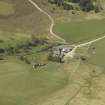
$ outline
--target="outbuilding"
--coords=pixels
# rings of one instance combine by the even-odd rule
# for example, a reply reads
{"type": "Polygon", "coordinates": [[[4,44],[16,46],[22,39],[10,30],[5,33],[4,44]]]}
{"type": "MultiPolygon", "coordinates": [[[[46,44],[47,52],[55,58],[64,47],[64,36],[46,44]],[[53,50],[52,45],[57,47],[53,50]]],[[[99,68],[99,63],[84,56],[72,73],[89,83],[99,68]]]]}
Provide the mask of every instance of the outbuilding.
{"type": "Polygon", "coordinates": [[[74,47],[69,45],[60,45],[62,46],[57,46],[52,48],[50,55],[50,60],[57,61],[63,62],[61,61],[65,62],[63,60],[66,54],[70,52],[71,52],[74,47]]]}

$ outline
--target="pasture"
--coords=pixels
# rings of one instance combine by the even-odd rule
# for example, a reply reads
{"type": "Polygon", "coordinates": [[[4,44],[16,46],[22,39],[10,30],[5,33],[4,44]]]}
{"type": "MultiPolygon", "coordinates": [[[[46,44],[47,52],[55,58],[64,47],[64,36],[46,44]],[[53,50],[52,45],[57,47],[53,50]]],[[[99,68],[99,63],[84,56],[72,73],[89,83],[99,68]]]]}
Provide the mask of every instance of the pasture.
{"type": "MultiPolygon", "coordinates": [[[[11,56],[7,57],[5,54],[0,56],[1,59],[3,57],[4,60],[0,60],[0,105],[28,105],[40,103],[49,96],[53,93],[62,88],[68,83],[68,76],[62,68],[61,70],[61,65],[58,63],[54,63],[48,62],[47,66],[39,68],[36,70],[33,69],[32,64],[27,64],[19,59],[19,56],[11,56]]],[[[0,48],[11,47],[11,46],[15,47],[18,45],[23,45],[28,43],[34,36],[42,38],[48,36],[48,31],[49,21],[47,17],[39,12],[39,11],[28,2],[28,0],[1,0],[0,3],[0,48]]],[[[33,48],[28,52],[29,51],[24,51],[24,49],[20,49],[20,55],[25,55],[27,59],[28,59],[33,63],[45,63],[46,59],[47,53],[36,53],[36,49],[38,49],[43,46],[41,46],[37,48],[33,48]]]]}
{"type": "Polygon", "coordinates": [[[97,38],[104,35],[105,33],[105,19],[101,20],[95,20],[85,21],[77,22],[61,23],[57,23],[54,28],[54,30],[55,32],[66,40],[68,40],[66,41],[72,44],[75,44],[84,42],[89,41],[93,39],[97,38]]]}
{"type": "Polygon", "coordinates": [[[68,82],[68,77],[64,70],[61,69],[61,65],[56,63],[50,63],[45,67],[40,68],[37,70],[33,70],[32,66],[30,64],[30,66],[21,61],[16,58],[12,57],[13,58],[9,57],[8,60],[4,61],[0,61],[0,104],[3,105],[28,105],[40,103],[54,92],[64,87],[68,82]]]}
{"type": "Polygon", "coordinates": [[[75,55],[75,57],[78,57],[76,58],[80,57],[84,57],[85,58],[84,63],[84,64],[88,65],[89,64],[99,67],[105,71],[105,61],[104,63],[105,57],[105,39],[103,39],[101,40],[96,42],[90,45],[85,46],[77,49],[75,55]]]}
{"type": "Polygon", "coordinates": [[[105,69],[105,61],[104,63],[105,57],[105,39],[104,39],[100,41],[92,44],[89,49],[90,58],[88,59],[88,63],[92,63],[91,64],[99,66],[105,69]],[[96,49],[93,49],[94,48],[96,49]]]}

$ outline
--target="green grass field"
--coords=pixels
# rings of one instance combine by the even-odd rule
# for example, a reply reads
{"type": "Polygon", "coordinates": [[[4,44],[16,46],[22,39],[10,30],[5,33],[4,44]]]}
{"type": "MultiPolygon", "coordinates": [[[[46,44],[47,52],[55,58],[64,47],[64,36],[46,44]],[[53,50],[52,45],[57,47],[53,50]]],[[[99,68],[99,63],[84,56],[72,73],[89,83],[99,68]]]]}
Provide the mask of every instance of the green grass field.
{"type": "Polygon", "coordinates": [[[39,72],[38,70],[34,71],[31,66],[28,65],[23,62],[22,62],[15,58],[9,58],[7,59],[9,60],[0,62],[0,104],[3,105],[27,105],[36,104],[42,102],[44,98],[45,99],[51,94],[56,91],[64,87],[67,83],[67,79],[68,79],[67,75],[64,71],[60,69],[61,67],[61,65],[56,63],[50,63],[45,67],[40,68],[39,72]]]}
{"type": "Polygon", "coordinates": [[[91,55],[88,60],[88,64],[89,63],[96,65],[97,65],[104,68],[105,70],[105,61],[104,63],[105,57],[105,39],[102,40],[91,45],[91,46],[89,50],[89,54],[91,55]],[[93,47],[95,47],[95,50],[92,50],[93,47]]]}
{"type": "Polygon", "coordinates": [[[88,65],[88,64],[92,64],[91,65],[99,67],[105,71],[105,61],[104,63],[105,57],[105,45],[104,47],[105,43],[105,39],[101,40],[92,44],[89,46],[85,46],[77,49],[76,52],[76,57],[84,56],[86,59],[87,60],[83,62],[88,65]]]}
{"type": "Polygon", "coordinates": [[[86,21],[78,22],[62,23],[57,23],[55,26],[54,31],[59,35],[65,39],[70,43],[80,43],[88,41],[94,39],[98,37],[103,36],[102,32],[103,33],[105,33],[105,21],[104,19],[102,20],[96,20],[86,21]]]}

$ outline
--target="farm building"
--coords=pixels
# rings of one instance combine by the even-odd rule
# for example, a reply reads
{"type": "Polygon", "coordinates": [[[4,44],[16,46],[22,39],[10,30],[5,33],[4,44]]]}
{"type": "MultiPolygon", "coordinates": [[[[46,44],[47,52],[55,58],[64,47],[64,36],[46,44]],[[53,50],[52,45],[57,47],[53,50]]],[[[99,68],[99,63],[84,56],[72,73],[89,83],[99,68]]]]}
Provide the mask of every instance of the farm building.
{"type": "Polygon", "coordinates": [[[53,48],[52,49],[50,55],[50,60],[62,62],[64,62],[64,60],[63,60],[66,54],[70,52],[71,52],[74,47],[69,45],[60,45],[62,46],[57,46],[53,48]]]}

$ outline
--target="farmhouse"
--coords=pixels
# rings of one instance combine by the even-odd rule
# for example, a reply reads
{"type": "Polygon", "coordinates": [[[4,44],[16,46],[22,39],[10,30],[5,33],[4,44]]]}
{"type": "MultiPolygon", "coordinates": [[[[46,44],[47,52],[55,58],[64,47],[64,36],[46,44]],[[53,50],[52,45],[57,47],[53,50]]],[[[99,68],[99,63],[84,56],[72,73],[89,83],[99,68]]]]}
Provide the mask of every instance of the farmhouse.
{"type": "Polygon", "coordinates": [[[70,52],[71,52],[74,47],[69,45],[60,45],[62,46],[57,46],[53,48],[52,49],[50,55],[50,59],[54,61],[64,62],[64,60],[63,60],[66,54],[70,52]]]}

